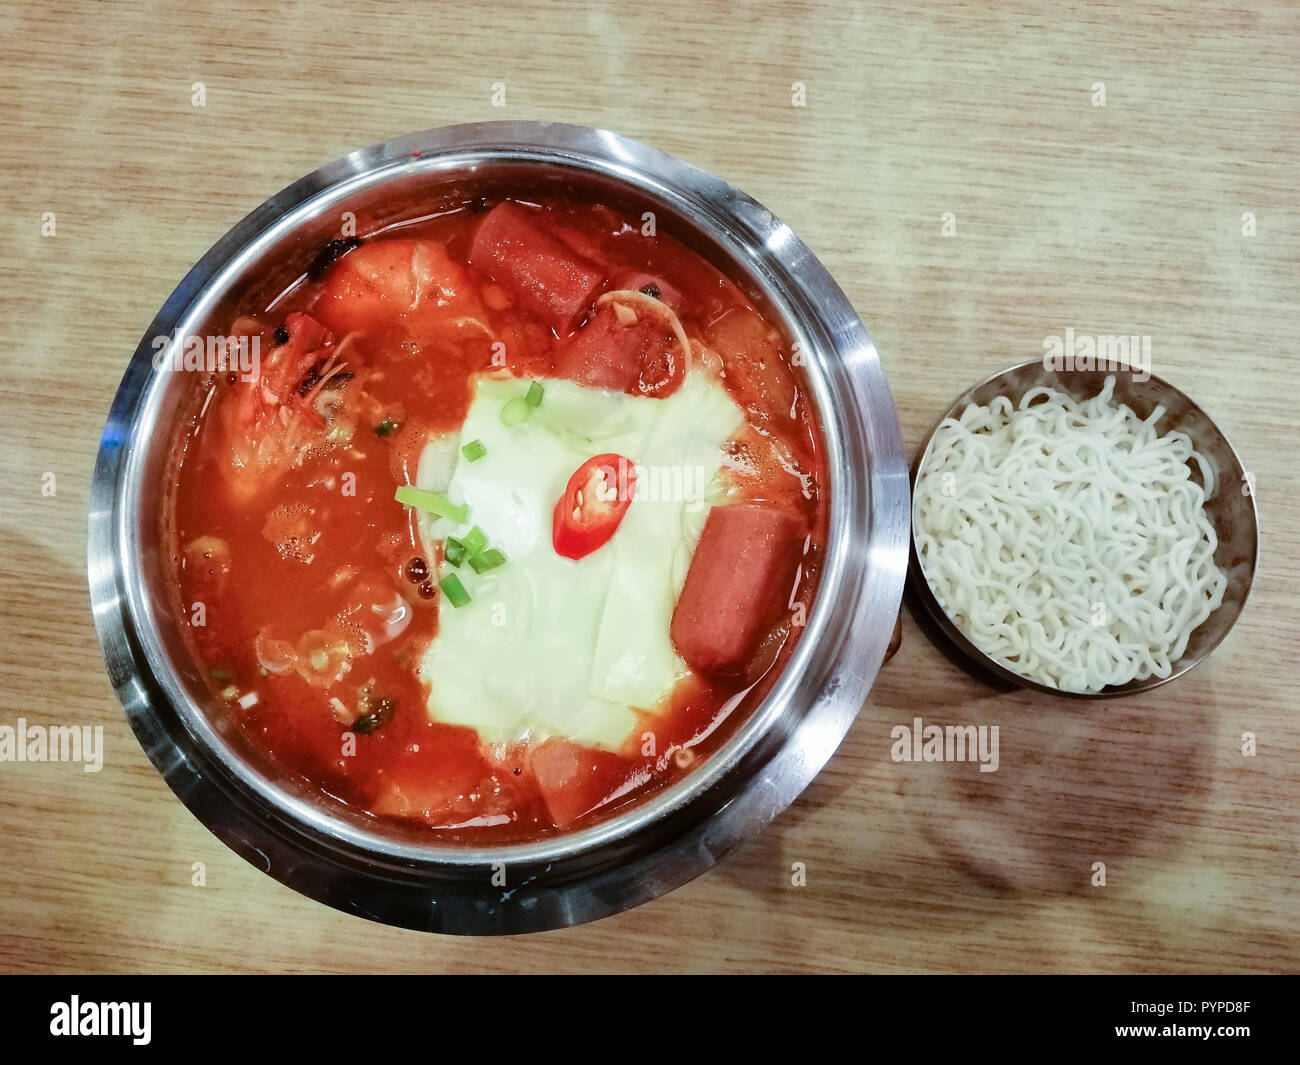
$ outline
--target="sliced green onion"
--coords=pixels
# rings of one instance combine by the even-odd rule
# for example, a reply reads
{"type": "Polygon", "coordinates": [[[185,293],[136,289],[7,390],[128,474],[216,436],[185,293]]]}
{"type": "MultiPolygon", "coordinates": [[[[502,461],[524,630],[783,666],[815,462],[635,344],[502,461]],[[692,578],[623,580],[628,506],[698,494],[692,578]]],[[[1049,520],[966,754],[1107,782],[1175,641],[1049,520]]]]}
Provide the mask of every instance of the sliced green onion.
{"type": "Polygon", "coordinates": [[[226,682],[233,680],[233,671],[223,668],[210,668],[209,673],[210,678],[217,682],[226,682]]]}
{"type": "Polygon", "coordinates": [[[488,538],[479,526],[474,526],[462,539],[463,546],[470,557],[477,555],[488,545],[488,538]]]}
{"type": "Polygon", "coordinates": [[[504,404],[501,410],[500,417],[503,424],[509,427],[517,426],[528,420],[534,408],[523,398],[514,398],[504,404]]]}
{"type": "Polygon", "coordinates": [[[467,556],[465,545],[454,537],[447,537],[444,546],[444,559],[454,567],[459,567],[467,556]]]}
{"type": "Polygon", "coordinates": [[[462,447],[462,452],[469,462],[473,462],[477,461],[486,455],[487,449],[481,440],[476,439],[462,447]]]}
{"type": "Polygon", "coordinates": [[[374,431],[377,436],[384,437],[388,436],[399,428],[399,423],[390,418],[385,418],[375,427],[374,431]]]}
{"type": "Polygon", "coordinates": [[[544,393],[544,388],[538,381],[531,382],[525,397],[525,400],[528,405],[534,408],[538,407],[542,401],[544,393]]]}
{"type": "Polygon", "coordinates": [[[449,574],[440,580],[440,587],[454,607],[458,608],[470,603],[470,597],[459,578],[454,574],[449,574]]]}
{"type": "Polygon", "coordinates": [[[507,560],[503,553],[495,548],[491,548],[470,558],[470,564],[476,573],[483,574],[504,564],[507,560]]]}
{"type": "Polygon", "coordinates": [[[395,498],[398,502],[452,521],[460,525],[468,520],[469,506],[455,504],[438,493],[422,490],[409,485],[397,487],[395,498]]]}

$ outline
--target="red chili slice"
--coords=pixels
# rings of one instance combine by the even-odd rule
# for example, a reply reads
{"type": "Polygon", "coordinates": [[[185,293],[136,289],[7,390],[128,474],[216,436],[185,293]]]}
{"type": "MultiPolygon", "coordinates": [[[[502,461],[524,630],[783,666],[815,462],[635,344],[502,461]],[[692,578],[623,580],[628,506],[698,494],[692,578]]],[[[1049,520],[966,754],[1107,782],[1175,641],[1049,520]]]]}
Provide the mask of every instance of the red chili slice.
{"type": "Polygon", "coordinates": [[[636,481],[635,466],[626,458],[618,454],[609,453],[595,456],[583,463],[572,476],[556,505],[553,518],[553,546],[558,555],[571,559],[581,559],[606,543],[618,528],[633,498],[636,481]]]}

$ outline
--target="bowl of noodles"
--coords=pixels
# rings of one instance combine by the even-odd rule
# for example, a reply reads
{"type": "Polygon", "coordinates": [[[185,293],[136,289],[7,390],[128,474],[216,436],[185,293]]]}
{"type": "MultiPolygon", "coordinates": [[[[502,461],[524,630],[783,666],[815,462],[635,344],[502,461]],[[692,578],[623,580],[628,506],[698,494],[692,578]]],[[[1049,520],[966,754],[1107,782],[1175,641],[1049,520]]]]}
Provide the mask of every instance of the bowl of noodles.
{"type": "Polygon", "coordinates": [[[1145,691],[1182,675],[1214,651],[1235,623],[1249,594],[1258,557],[1258,520],[1250,477],[1225,435],[1201,408],[1175,387],[1148,373],[1048,369],[1035,360],[995,374],[960,395],[923,443],[913,469],[911,582],[919,604],[945,637],[983,672],[1010,684],[1072,697],[1106,697],[1145,691]]]}

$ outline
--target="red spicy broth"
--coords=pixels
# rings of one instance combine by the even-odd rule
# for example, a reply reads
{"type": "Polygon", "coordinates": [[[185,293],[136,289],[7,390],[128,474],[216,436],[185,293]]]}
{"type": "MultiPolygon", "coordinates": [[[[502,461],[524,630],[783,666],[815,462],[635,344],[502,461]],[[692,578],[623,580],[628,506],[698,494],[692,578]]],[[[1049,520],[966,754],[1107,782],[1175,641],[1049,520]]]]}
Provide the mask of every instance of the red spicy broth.
{"type": "MultiPolygon", "coordinates": [[[[249,740],[288,773],[374,817],[420,824],[441,841],[517,842],[583,827],[671,783],[723,743],[790,654],[815,592],[825,536],[825,485],[818,426],[783,336],[735,282],[670,235],[643,233],[641,216],[603,204],[531,197],[458,204],[432,218],[324,248],[303,280],[270,307],[230,324],[230,335],[257,338],[262,356],[257,380],[219,371],[199,375],[194,415],[175,437],[167,525],[177,617],[211,691],[249,740]],[[470,406],[473,374],[507,372],[526,382],[558,377],[633,395],[670,396],[686,372],[679,334],[657,304],[671,309],[703,371],[715,375],[745,415],[746,428],[729,442],[724,474],[729,501],[749,503],[799,529],[797,576],[762,592],[760,630],[739,661],[719,670],[693,670],[659,707],[648,707],[622,750],[601,750],[554,738],[489,749],[472,728],[431,720],[418,664],[436,633],[440,611],[454,609],[438,586],[442,547],[422,541],[414,511],[393,499],[396,487],[414,483],[420,452],[430,435],[459,430],[470,406]]],[[[694,619],[704,641],[726,621],[708,615],[709,585],[689,574],[706,616],[694,619]]]]}

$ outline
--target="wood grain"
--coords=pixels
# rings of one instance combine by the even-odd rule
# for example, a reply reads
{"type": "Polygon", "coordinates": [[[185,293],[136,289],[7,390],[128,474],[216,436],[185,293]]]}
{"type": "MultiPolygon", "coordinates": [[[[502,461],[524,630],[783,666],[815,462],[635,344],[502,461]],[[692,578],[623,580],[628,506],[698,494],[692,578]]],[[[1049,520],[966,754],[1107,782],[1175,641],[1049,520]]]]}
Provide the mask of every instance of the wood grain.
{"type": "Polygon", "coordinates": [[[0,185],[7,238],[0,270],[0,469],[7,494],[0,512],[0,719],[104,725],[108,757],[97,775],[73,765],[0,764],[0,969],[22,971],[1056,971],[1296,971],[1300,949],[1296,599],[1300,598],[1295,339],[1300,334],[1298,172],[1300,7],[1279,1],[1242,9],[1121,3],[1068,6],[659,3],[319,4],[5,3],[0,8],[0,185]],[[372,926],[299,897],[233,856],[176,801],[136,745],[104,676],[89,614],[83,567],[87,487],[102,421],[128,355],[173,285],[223,231],[289,181],[352,148],[432,125],[499,118],[543,118],[605,126],[650,142],[735,182],[789,221],[848,291],[882,352],[910,449],[962,387],[1008,364],[1041,355],[1044,337],[1064,331],[1151,334],[1156,372],[1184,388],[1218,420],[1256,475],[1265,532],[1259,581],[1239,626],[1210,661],[1165,690],[1096,706],[991,690],[964,676],[906,619],[903,644],[841,751],[796,805],[731,860],[667,898],[591,926],[504,941],[463,941],[372,926]],[[1000,725],[1001,769],[892,763],[889,730],[919,714],[931,721],[1000,725]],[[1092,862],[1106,862],[1108,886],[1090,886],[1092,862]],[[1240,754],[1243,731],[1258,735],[1258,756],[1240,754]],[[807,863],[807,886],[790,885],[794,861],[807,863]],[[507,84],[506,107],[491,106],[492,82],[507,84]],[[206,863],[207,886],[190,886],[193,862],[206,863]],[[806,85],[807,107],[790,106],[793,82],[806,85]],[[57,236],[41,236],[42,213],[56,213],[57,236]],[[206,107],[191,106],[196,81],[206,83],[206,107]],[[44,473],[56,474],[57,495],[41,494],[44,473]]]}

